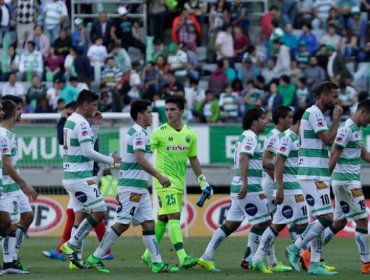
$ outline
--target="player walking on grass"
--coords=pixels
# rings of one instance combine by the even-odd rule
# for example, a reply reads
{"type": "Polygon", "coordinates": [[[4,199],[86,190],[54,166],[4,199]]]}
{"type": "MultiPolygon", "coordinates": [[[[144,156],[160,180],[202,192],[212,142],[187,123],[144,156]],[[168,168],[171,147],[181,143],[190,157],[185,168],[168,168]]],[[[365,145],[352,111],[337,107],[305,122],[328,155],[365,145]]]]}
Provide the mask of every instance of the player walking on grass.
{"type": "Polygon", "coordinates": [[[265,128],[267,121],[264,112],[258,108],[254,108],[247,111],[243,118],[243,127],[244,131],[240,136],[235,146],[234,163],[233,171],[234,175],[231,184],[231,205],[227,215],[225,223],[215,231],[205,251],[199,261],[199,265],[208,271],[215,272],[220,271],[212,261],[215,251],[225,238],[235,231],[241,224],[246,217],[252,226],[248,240],[248,252],[247,261],[251,260],[258,246],[262,234],[269,225],[271,221],[271,217],[267,207],[268,202],[261,188],[262,172],[262,147],[258,141],[257,137],[265,128]]]}
{"type": "Polygon", "coordinates": [[[64,129],[64,156],[63,161],[64,175],[63,184],[70,196],[71,202],[75,215],[75,223],[71,237],[68,241],[61,246],[61,249],[75,266],[83,269],[83,262],[79,257],[83,240],[89,233],[94,228],[105,218],[107,209],[105,203],[98,190],[98,186],[93,177],[93,161],[103,162],[110,165],[120,162],[120,159],[114,156],[110,157],[99,153],[94,150],[94,135],[87,119],[101,113],[96,111],[97,105],[98,95],[88,90],[82,90],[77,99],[77,110],[67,120],[64,129]]]}
{"type": "Polygon", "coordinates": [[[320,261],[322,247],[321,236],[323,232],[333,222],[333,211],[330,198],[330,188],[329,183],[330,179],[329,164],[329,159],[327,147],[333,144],[343,110],[338,104],[338,87],[334,84],[330,82],[323,82],[316,88],[317,100],[316,104],[307,109],[302,118],[300,128],[300,135],[301,145],[299,151],[299,165],[297,178],[305,197],[309,212],[311,218],[315,218],[315,220],[309,224],[305,231],[295,242],[286,248],[286,255],[290,264],[295,271],[300,271],[298,263],[300,250],[311,241],[311,257],[310,266],[307,272],[312,275],[336,275],[336,272],[329,271],[324,267],[320,261]],[[332,125],[330,131],[325,121],[323,113],[333,108],[332,125]]]}
{"type": "Polygon", "coordinates": [[[149,162],[150,154],[150,142],[148,133],[145,129],[152,124],[152,113],[149,101],[142,100],[136,100],[131,105],[131,117],[135,121],[135,125],[128,130],[123,148],[121,166],[118,187],[119,208],[117,210],[116,221],[114,225],[108,230],[99,246],[91,256],[87,260],[88,265],[95,267],[100,272],[109,274],[109,270],[105,268],[101,260],[108,250],[118,238],[123,233],[128,229],[131,223],[136,224],[141,224],[143,231],[143,241],[150,254],[151,260],[151,268],[153,272],[177,272],[179,268],[170,266],[162,261],[154,231],[154,217],[153,210],[148,189],[148,174],[154,176],[164,188],[170,187],[171,184],[168,178],[159,173],[149,162]]]}
{"type": "MultiPolygon", "coordinates": [[[[296,175],[298,170],[298,158],[299,140],[298,136],[301,117],[305,111],[298,109],[294,114],[291,128],[280,134],[279,139],[276,144],[276,158],[274,175],[277,188],[275,186],[275,200],[277,207],[272,223],[263,233],[259,246],[252,260],[255,268],[260,271],[265,273],[270,271],[274,272],[273,268],[267,269],[263,262],[263,258],[269,251],[279,233],[283,230],[286,225],[294,225],[298,233],[302,233],[307,226],[308,222],[307,213],[307,209],[302,190],[296,179],[296,175]]],[[[286,119],[292,119],[292,113],[291,109],[286,119]]]]}
{"type": "Polygon", "coordinates": [[[366,127],[370,122],[370,100],[367,99],[359,103],[357,109],[352,118],[347,120],[338,130],[333,147],[330,154],[329,165],[330,171],[332,175],[332,185],[335,198],[334,215],[334,221],[332,225],[327,228],[324,233],[324,246],[328,243],[336,233],[343,229],[347,225],[347,220],[354,221],[356,225],[355,236],[355,240],[359,251],[362,264],[361,267],[361,272],[365,274],[370,274],[369,238],[368,235],[368,215],[366,211],[365,199],[363,194],[360,177],[361,159],[370,162],[370,153],[365,149],[361,127],[366,127]]]}
{"type": "Polygon", "coordinates": [[[8,211],[10,215],[12,224],[8,230],[7,235],[3,240],[3,273],[10,274],[27,274],[31,272],[20,263],[18,256],[24,237],[33,220],[33,214],[31,206],[27,196],[32,200],[37,198],[37,193],[19,174],[17,167],[18,154],[17,147],[16,136],[13,131],[16,122],[20,121],[22,112],[22,100],[17,97],[14,102],[10,100],[2,100],[2,106],[4,111],[4,115],[1,122],[0,133],[0,146],[2,157],[2,189],[3,195],[8,204],[8,211]]]}
{"type": "MultiPolygon", "coordinates": [[[[182,123],[182,115],[184,111],[185,100],[180,97],[171,97],[166,100],[166,114],[169,121],[155,130],[151,137],[151,151],[157,150],[156,161],[156,169],[170,180],[171,184],[169,187],[165,187],[158,180],[154,180],[154,186],[158,196],[159,202],[159,208],[157,220],[155,223],[155,233],[158,243],[162,240],[167,224],[171,242],[175,249],[179,260],[180,267],[187,268],[197,265],[198,259],[186,254],[183,244],[183,239],[180,222],[182,202],[186,173],[186,165],[188,159],[199,184],[202,190],[209,186],[208,182],[202,172],[199,161],[197,157],[197,137],[194,131],[185,124],[182,123]]],[[[149,265],[151,260],[149,251],[147,249],[142,257],[142,261],[149,265]]]]}

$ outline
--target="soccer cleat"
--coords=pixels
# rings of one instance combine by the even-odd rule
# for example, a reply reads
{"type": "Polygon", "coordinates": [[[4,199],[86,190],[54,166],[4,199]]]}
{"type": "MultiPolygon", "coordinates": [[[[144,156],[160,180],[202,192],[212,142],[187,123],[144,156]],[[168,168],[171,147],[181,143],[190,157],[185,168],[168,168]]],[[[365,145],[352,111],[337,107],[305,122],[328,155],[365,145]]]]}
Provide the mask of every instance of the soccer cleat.
{"type": "Polygon", "coordinates": [[[361,273],[364,274],[370,274],[370,263],[362,263],[361,266],[361,273]]]}
{"type": "Polygon", "coordinates": [[[42,254],[44,256],[51,259],[60,260],[64,260],[65,256],[63,253],[59,253],[55,250],[57,249],[52,249],[48,251],[43,251],[42,254]]]}
{"type": "Polygon", "coordinates": [[[151,269],[152,267],[152,263],[153,265],[152,260],[150,256],[146,257],[144,253],[141,257],[141,261],[145,264],[151,269]]]}
{"type": "Polygon", "coordinates": [[[183,260],[180,265],[182,269],[183,268],[190,268],[194,266],[198,263],[198,258],[193,258],[193,257],[189,255],[187,256],[183,259],[183,260]]]}
{"type": "Polygon", "coordinates": [[[331,271],[335,271],[336,269],[336,267],[332,266],[326,264],[323,259],[321,260],[320,261],[321,264],[326,270],[331,271]]]}
{"type": "Polygon", "coordinates": [[[287,266],[283,264],[284,263],[280,261],[278,262],[277,262],[274,266],[268,267],[269,270],[273,272],[289,272],[293,270],[290,266],[287,266]]]}
{"type": "Polygon", "coordinates": [[[310,275],[328,276],[334,276],[338,274],[337,272],[333,271],[329,271],[324,268],[321,263],[311,263],[309,268],[307,272],[310,275]]]}
{"type": "Polygon", "coordinates": [[[215,263],[213,261],[209,261],[202,259],[204,258],[199,258],[198,263],[198,265],[205,269],[206,271],[213,272],[220,272],[220,269],[216,268],[215,263]]]}
{"type": "Polygon", "coordinates": [[[63,244],[62,243],[61,250],[68,258],[74,265],[81,269],[82,269],[84,268],[83,264],[78,258],[77,254],[77,250],[72,247],[67,242],[63,244]]]}
{"type": "Polygon", "coordinates": [[[69,262],[69,269],[72,270],[77,270],[80,268],[78,267],[74,264],[71,262],[69,262]]]}
{"type": "Polygon", "coordinates": [[[292,245],[287,246],[285,250],[285,254],[287,258],[290,265],[295,271],[300,272],[299,263],[298,265],[299,259],[299,250],[294,244],[290,244],[292,245]]]}
{"type": "Polygon", "coordinates": [[[256,270],[261,272],[265,274],[269,274],[274,273],[269,269],[267,268],[263,262],[255,262],[257,263],[253,263],[253,268],[256,270]]]}
{"type": "Polygon", "coordinates": [[[113,253],[108,253],[110,254],[106,254],[106,255],[102,257],[102,260],[113,260],[114,258],[114,257],[113,253]]]}
{"type": "Polygon", "coordinates": [[[9,262],[11,263],[3,263],[3,271],[2,269],[3,274],[29,274],[30,272],[31,271],[25,270],[23,270],[19,268],[14,265],[14,262],[9,262]]]}
{"type": "Polygon", "coordinates": [[[13,260],[13,266],[20,270],[21,270],[27,273],[30,273],[29,269],[23,265],[22,264],[19,260],[13,260]]]}
{"type": "Polygon", "coordinates": [[[245,260],[246,259],[242,259],[240,265],[243,269],[247,269],[248,270],[253,268],[250,262],[245,260]]]}
{"type": "Polygon", "coordinates": [[[105,267],[101,260],[101,258],[97,258],[92,255],[90,255],[87,260],[86,263],[90,266],[96,269],[98,272],[103,273],[109,273],[111,272],[107,269],[105,267]]]}
{"type": "Polygon", "coordinates": [[[151,270],[152,268],[152,272],[157,273],[165,273],[163,272],[171,273],[175,273],[179,271],[179,268],[175,266],[168,265],[167,263],[162,262],[160,263],[152,263],[151,270]]]}
{"type": "Polygon", "coordinates": [[[306,271],[307,271],[310,265],[311,255],[310,250],[307,249],[307,250],[302,251],[299,256],[300,256],[300,260],[302,269],[306,271]]]}

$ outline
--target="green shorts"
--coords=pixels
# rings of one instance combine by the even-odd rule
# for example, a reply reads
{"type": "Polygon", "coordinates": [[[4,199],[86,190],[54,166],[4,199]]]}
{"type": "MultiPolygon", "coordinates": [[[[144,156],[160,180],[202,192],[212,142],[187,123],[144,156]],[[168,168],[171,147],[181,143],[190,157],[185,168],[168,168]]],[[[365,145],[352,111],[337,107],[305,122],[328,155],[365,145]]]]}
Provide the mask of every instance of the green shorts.
{"type": "Polygon", "coordinates": [[[182,200],[183,194],[179,192],[176,190],[166,189],[168,190],[164,191],[157,192],[159,203],[159,207],[158,214],[161,215],[167,215],[177,213],[181,213],[182,205],[182,200]]]}

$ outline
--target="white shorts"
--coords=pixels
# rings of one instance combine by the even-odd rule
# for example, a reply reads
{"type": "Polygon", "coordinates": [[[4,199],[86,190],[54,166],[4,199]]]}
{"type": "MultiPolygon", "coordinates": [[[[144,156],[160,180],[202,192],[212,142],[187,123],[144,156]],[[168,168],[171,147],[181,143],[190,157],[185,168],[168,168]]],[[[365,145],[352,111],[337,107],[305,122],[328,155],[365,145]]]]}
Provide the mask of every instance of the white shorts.
{"type": "Polygon", "coordinates": [[[9,209],[10,211],[7,200],[4,194],[2,193],[0,193],[0,211],[3,212],[8,212],[9,214],[9,209]]]}
{"type": "Polygon", "coordinates": [[[334,212],[331,204],[330,193],[330,187],[329,182],[320,181],[316,180],[298,180],[304,194],[308,209],[308,213],[310,217],[314,217],[334,212]]]}
{"type": "Polygon", "coordinates": [[[93,212],[97,212],[106,211],[107,209],[106,205],[102,196],[101,196],[96,183],[93,179],[88,179],[75,183],[67,184],[63,185],[68,193],[69,193],[70,197],[69,205],[68,206],[72,208],[74,212],[86,212],[88,213],[93,212]]]}
{"type": "Polygon", "coordinates": [[[32,212],[32,209],[29,200],[23,192],[23,191],[19,190],[17,191],[11,192],[3,194],[7,202],[9,215],[10,215],[12,224],[14,224],[18,222],[22,213],[31,212],[32,212]]]}
{"type": "Polygon", "coordinates": [[[367,218],[365,199],[363,193],[362,188],[360,184],[351,184],[349,185],[345,185],[333,187],[333,191],[335,196],[334,217],[334,220],[341,220],[345,219],[350,220],[356,220],[364,218],[367,218]]]}
{"type": "Polygon", "coordinates": [[[147,189],[142,188],[128,187],[118,188],[119,203],[119,207],[117,209],[117,213],[115,221],[116,223],[125,224],[129,224],[138,225],[146,221],[154,221],[155,216],[150,198],[150,195],[147,189]]]}
{"type": "Polygon", "coordinates": [[[266,172],[264,172],[261,184],[263,191],[266,196],[270,213],[275,213],[276,209],[276,206],[274,202],[274,187],[275,183],[271,178],[266,172]]]}
{"type": "Polygon", "coordinates": [[[308,223],[307,210],[306,201],[305,203],[303,192],[298,190],[295,194],[286,194],[284,191],[284,198],[282,204],[278,205],[275,214],[274,214],[272,223],[280,225],[298,224],[303,224],[308,223]]]}
{"type": "Polygon", "coordinates": [[[263,192],[254,192],[252,193],[248,193],[244,199],[238,199],[238,194],[234,193],[231,194],[231,205],[229,210],[227,214],[226,220],[231,221],[242,222],[247,217],[250,225],[259,224],[266,221],[271,220],[271,216],[268,207],[268,203],[266,197],[263,192]]]}

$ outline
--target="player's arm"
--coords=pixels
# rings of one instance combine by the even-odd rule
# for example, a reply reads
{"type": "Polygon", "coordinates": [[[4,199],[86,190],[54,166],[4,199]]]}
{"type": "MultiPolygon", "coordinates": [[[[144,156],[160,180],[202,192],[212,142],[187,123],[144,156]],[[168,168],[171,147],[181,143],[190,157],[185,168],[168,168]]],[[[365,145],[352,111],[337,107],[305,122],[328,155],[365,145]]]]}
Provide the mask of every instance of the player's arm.
{"type": "Polygon", "coordinates": [[[361,153],[361,159],[362,159],[367,162],[370,163],[370,153],[364,148],[362,148],[361,153]]]}
{"type": "Polygon", "coordinates": [[[274,171],[274,175],[277,186],[277,191],[276,198],[275,200],[277,204],[281,204],[282,203],[284,198],[283,185],[283,175],[284,165],[286,161],[286,157],[280,154],[277,154],[276,157],[275,167],[274,171]]]}
{"type": "Polygon", "coordinates": [[[343,151],[343,148],[341,146],[337,145],[333,145],[332,149],[330,153],[329,164],[329,170],[331,175],[337,163],[339,158],[343,151]]]}
{"type": "Polygon", "coordinates": [[[273,165],[272,160],[274,155],[271,151],[265,150],[263,154],[263,167],[266,172],[271,178],[272,179],[274,179],[274,163],[273,165]]]}
{"type": "Polygon", "coordinates": [[[340,123],[340,119],[343,113],[343,109],[338,105],[336,105],[333,111],[332,121],[332,125],[330,129],[318,133],[318,136],[323,142],[326,146],[332,146],[334,142],[337,132],[340,123]]]}
{"type": "Polygon", "coordinates": [[[248,188],[248,177],[247,177],[249,166],[250,155],[243,153],[241,153],[239,158],[239,162],[240,176],[242,181],[242,185],[239,193],[238,196],[239,199],[243,199],[247,194],[248,188]]]}
{"type": "Polygon", "coordinates": [[[2,159],[3,163],[3,170],[19,185],[24,193],[31,199],[36,199],[38,195],[31,185],[30,185],[22,178],[20,176],[16,170],[13,165],[11,156],[3,155],[2,159]]]}
{"type": "Polygon", "coordinates": [[[94,161],[101,162],[112,165],[115,163],[120,163],[120,158],[119,158],[115,156],[107,156],[100,153],[94,150],[94,147],[92,142],[91,141],[88,141],[80,143],[81,151],[84,157],[94,161]]]}

